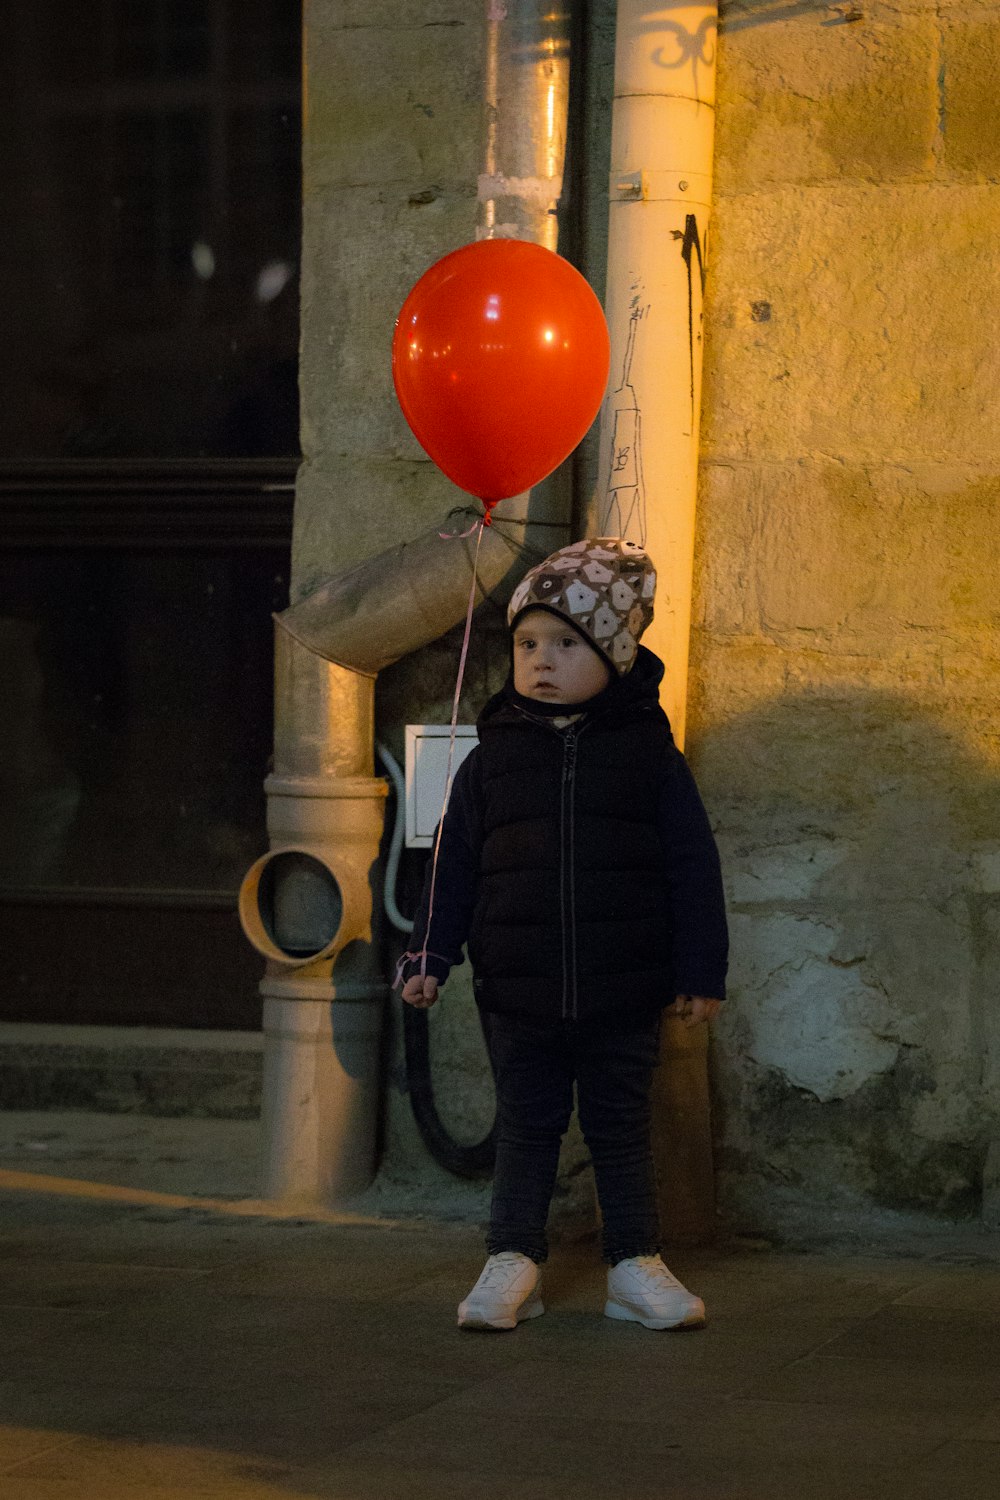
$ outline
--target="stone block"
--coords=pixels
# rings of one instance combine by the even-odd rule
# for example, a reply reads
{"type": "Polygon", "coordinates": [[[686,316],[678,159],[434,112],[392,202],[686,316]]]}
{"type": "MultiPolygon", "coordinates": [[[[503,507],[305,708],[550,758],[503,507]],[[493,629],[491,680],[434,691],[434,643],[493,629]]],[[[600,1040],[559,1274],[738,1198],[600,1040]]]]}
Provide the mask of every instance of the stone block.
{"type": "Polygon", "coordinates": [[[750,1062],[775,1070],[794,1088],[805,1090],[823,1102],[849,1096],[874,1077],[892,1067],[900,1047],[891,1034],[891,1010],[882,991],[866,980],[856,965],[845,966],[835,958],[839,936],[836,926],[822,918],[780,914],[743,919],[739,925],[744,944],[738,981],[740,1014],[747,1031],[743,1053],[750,1062]]]}
{"type": "Polygon", "coordinates": [[[444,195],[412,204],[404,194],[370,189],[328,193],[306,210],[306,264],[302,292],[302,330],[303,452],[322,461],[332,456],[374,453],[413,462],[423,455],[398,406],[392,385],[391,350],[395,319],[412,285],[436,259],[472,238],[475,219],[474,187],[466,198],[444,195]]]}
{"type": "MultiPolygon", "coordinates": [[[[715,1067],[720,1104],[719,1159],[728,1178],[723,1197],[730,1198],[736,1173],[746,1186],[747,1201],[768,1193],[768,1185],[782,1183],[812,1201],[824,1214],[853,1195],[868,1205],[967,1214],[978,1201],[980,1161],[977,1123],[951,1061],[905,1039],[908,1019],[858,968],[838,971],[820,945],[809,947],[809,939],[822,924],[807,922],[806,940],[752,992],[746,990],[740,964],[724,1022],[716,1030],[715,1067]]],[[[766,919],[743,915],[733,925],[740,950],[750,925],[759,930],[766,919]]],[[[781,918],[772,917],[765,936],[774,937],[781,918]]]]}
{"type": "Polygon", "coordinates": [[[994,895],[1000,894],[1000,847],[982,847],[971,855],[971,871],[973,887],[979,892],[994,895]]]}
{"type": "Polygon", "coordinates": [[[704,458],[716,461],[752,456],[759,461],[809,456],[861,462],[1000,462],[1000,422],[996,421],[1000,350],[1000,304],[990,296],[1000,200],[994,187],[928,184],[875,188],[866,186],[796,187],[718,203],[706,305],[706,355],[702,423],[704,458]]]}
{"type": "Polygon", "coordinates": [[[401,460],[363,454],[358,456],[332,455],[322,463],[303,466],[298,483],[298,510],[293,541],[293,572],[299,592],[309,593],[324,576],[341,571],[390,546],[395,546],[445,518],[452,506],[469,504],[469,498],[451,484],[429,459],[401,460]]]}
{"type": "MultiPolygon", "coordinates": [[[[756,846],[797,843],[804,835],[848,847],[853,840],[865,851],[864,878],[876,889],[887,878],[898,895],[932,894],[940,905],[957,892],[976,890],[968,855],[995,826],[1000,806],[1000,774],[966,740],[960,716],[916,694],[866,684],[862,665],[831,656],[815,662],[814,679],[797,690],[786,675],[778,690],[723,712],[728,689],[751,651],[720,650],[712,660],[713,697],[694,744],[692,762],[715,821],[727,837],[756,846]],[[823,683],[828,661],[853,675],[823,683]]],[[[771,650],[777,664],[787,654],[771,650]]]]}
{"type": "Polygon", "coordinates": [[[714,756],[714,747],[724,735],[728,752],[734,748],[728,727],[759,711],[760,706],[781,699],[786,671],[784,654],[771,643],[761,639],[736,635],[717,636],[698,630],[692,635],[689,677],[689,735],[687,752],[693,763],[701,767],[707,754],[714,756]]]}
{"type": "Polygon", "coordinates": [[[466,21],[393,27],[371,22],[338,27],[306,23],[307,92],[304,125],[304,190],[307,200],[320,186],[404,183],[414,191],[436,184],[476,183],[481,153],[484,27],[479,12],[466,13],[466,21]]]}
{"type": "MultiPolygon", "coordinates": [[[[774,836],[797,838],[800,820],[821,814],[824,837],[849,837],[842,822],[851,806],[863,813],[867,797],[878,807],[887,796],[909,792],[920,817],[919,785],[947,812],[951,839],[970,857],[1000,824],[1000,750],[995,701],[989,702],[997,671],[991,657],[976,664],[958,652],[960,682],[952,682],[950,641],[910,642],[905,633],[887,638],[881,655],[875,642],[838,634],[818,650],[792,634],[779,640],[695,633],[689,704],[690,734],[688,752],[715,816],[739,826],[747,806],[760,806],[760,817],[772,820],[774,836]]],[[[980,892],[978,869],[969,868],[969,889],[980,892]]]]}
{"type": "Polygon", "coordinates": [[[829,884],[841,864],[850,858],[850,845],[845,841],[835,843],[829,840],[811,838],[805,831],[799,839],[767,844],[761,847],[748,847],[746,841],[727,833],[722,834],[721,842],[727,899],[734,904],[795,903],[812,901],[820,884],[829,884]]]}
{"type": "Polygon", "coordinates": [[[991,629],[1000,623],[996,581],[982,564],[984,555],[1000,555],[1000,473],[983,475],[977,470],[949,471],[949,490],[912,467],[885,465],[877,467],[803,461],[796,465],[769,466],[760,472],[751,571],[764,632],[792,629],[820,632],[850,632],[860,639],[899,641],[912,632],[991,629]]]}
{"type": "Polygon", "coordinates": [[[950,172],[995,179],[1000,172],[1000,113],[997,109],[997,79],[1000,72],[1000,19],[995,6],[978,6],[943,18],[941,34],[941,112],[943,164],[950,172]]]}
{"type": "Polygon", "coordinates": [[[709,460],[700,466],[696,520],[695,567],[692,619],[698,628],[722,632],[751,633],[757,626],[754,555],[761,525],[762,479],[760,467],[748,462],[717,462],[709,460]]]}
{"type": "Polygon", "coordinates": [[[925,173],[931,166],[937,119],[936,77],[937,29],[934,14],[897,15],[865,7],[864,19],[847,27],[823,26],[824,15],[811,8],[770,25],[753,25],[750,13],[730,10],[723,23],[718,65],[716,185],[719,194],[756,192],[765,184],[847,178],[890,180],[925,173]]]}

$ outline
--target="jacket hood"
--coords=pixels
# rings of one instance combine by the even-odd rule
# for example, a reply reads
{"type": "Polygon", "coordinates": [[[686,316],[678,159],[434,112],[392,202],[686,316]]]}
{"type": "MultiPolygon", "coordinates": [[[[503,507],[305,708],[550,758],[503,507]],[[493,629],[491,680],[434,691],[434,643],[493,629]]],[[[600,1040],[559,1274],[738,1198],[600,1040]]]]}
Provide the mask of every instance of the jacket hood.
{"type": "Polygon", "coordinates": [[[617,718],[626,719],[637,713],[646,714],[653,710],[667,723],[667,718],[659,704],[658,689],[665,672],[664,664],[653,652],[639,644],[632,669],[623,676],[615,675],[601,693],[583,703],[570,706],[537,703],[518,694],[514,688],[512,666],[504,686],[488,700],[478,717],[477,728],[480,736],[501,722],[517,722],[527,715],[542,721],[554,717],[572,714],[599,715],[612,714],[617,718]]]}

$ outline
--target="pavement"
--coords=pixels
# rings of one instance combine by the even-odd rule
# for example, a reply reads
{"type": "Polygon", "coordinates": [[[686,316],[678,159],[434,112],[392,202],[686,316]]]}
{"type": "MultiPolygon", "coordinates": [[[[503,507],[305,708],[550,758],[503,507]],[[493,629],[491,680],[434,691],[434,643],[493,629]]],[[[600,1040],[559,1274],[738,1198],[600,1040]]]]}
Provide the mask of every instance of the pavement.
{"type": "Polygon", "coordinates": [[[342,1214],[298,1215],[253,1199],[254,1122],[11,1113],[0,1116],[0,1491],[1,1500],[319,1500],[802,1500],[996,1500],[1000,1492],[1000,1241],[976,1225],[931,1227],[922,1233],[802,1236],[793,1244],[734,1234],[710,1248],[672,1250],[669,1264],[708,1304],[709,1326],[703,1331],[656,1333],[603,1318],[603,1274],[592,1235],[564,1232],[543,1275],[546,1315],[503,1335],[458,1331],[454,1308],[482,1267],[481,1229],[471,1216],[427,1216],[389,1185],[342,1214]]]}

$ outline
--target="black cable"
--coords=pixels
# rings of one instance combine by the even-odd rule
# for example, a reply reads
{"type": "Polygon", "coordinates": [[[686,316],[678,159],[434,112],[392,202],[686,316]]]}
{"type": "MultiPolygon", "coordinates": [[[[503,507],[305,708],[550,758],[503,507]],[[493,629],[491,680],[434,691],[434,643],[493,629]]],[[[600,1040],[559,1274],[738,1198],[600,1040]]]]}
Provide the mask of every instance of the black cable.
{"type": "MultiPolygon", "coordinates": [[[[485,1178],[491,1176],[495,1165],[497,1128],[495,1119],[487,1135],[477,1144],[462,1145],[451,1136],[441,1120],[434,1098],[430,1059],[428,1011],[403,1003],[406,1070],[411,1106],[420,1135],[431,1154],[440,1165],[455,1175],[471,1179],[485,1178]]],[[[491,1056],[487,1024],[484,1014],[479,1012],[488,1052],[491,1056]]]]}
{"type": "MultiPolygon", "coordinates": [[[[494,1168],[496,1143],[496,1119],[485,1137],[477,1143],[465,1145],[455,1140],[442,1122],[435,1102],[430,1053],[430,1042],[427,1010],[401,1002],[403,1014],[404,1056],[407,1084],[413,1116],[423,1142],[434,1159],[446,1170],[457,1176],[472,1179],[490,1177],[494,1168]]],[[[404,910],[408,912],[419,901],[429,856],[421,851],[404,851],[405,856],[398,871],[404,910]]],[[[478,1011],[491,1070],[493,1066],[488,1014],[478,1011]]]]}

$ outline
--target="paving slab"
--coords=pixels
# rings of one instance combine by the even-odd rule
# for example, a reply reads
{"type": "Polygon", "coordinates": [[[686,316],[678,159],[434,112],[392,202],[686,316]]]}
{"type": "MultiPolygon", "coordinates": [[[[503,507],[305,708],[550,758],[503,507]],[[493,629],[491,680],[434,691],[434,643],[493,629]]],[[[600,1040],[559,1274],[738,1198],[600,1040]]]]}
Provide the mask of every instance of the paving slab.
{"type": "Polygon", "coordinates": [[[1000,1486],[1000,1467],[995,1443],[963,1440],[957,1440],[943,1444],[933,1453],[907,1469],[908,1493],[915,1500],[939,1500],[942,1495],[957,1497],[961,1500],[995,1500],[1000,1486]]]}
{"type": "Polygon", "coordinates": [[[988,1408],[974,1425],[960,1434],[960,1438],[985,1442],[1000,1443],[1000,1403],[996,1403],[988,1408]]]}
{"type": "MultiPolygon", "coordinates": [[[[227,1179],[168,1163],[153,1126],[144,1121],[159,1199],[143,1200],[141,1160],[100,1176],[110,1156],[79,1157],[93,1177],[68,1178],[72,1125],[61,1126],[64,1158],[45,1174],[10,1151],[0,1175],[0,1495],[5,1500],[387,1500],[901,1500],[996,1500],[1000,1462],[1000,1248],[995,1237],[944,1229],[919,1245],[850,1242],[781,1248],[748,1238],[670,1254],[672,1268],[707,1300],[708,1328],[662,1335],[603,1319],[604,1275],[595,1238],[562,1237],[543,1273],[546,1315],[506,1335],[458,1331],[454,1307],[482,1266],[480,1226],[463,1218],[292,1215],[240,1197],[241,1167],[227,1179]]],[[[207,1159],[223,1165],[242,1137],[215,1135],[207,1159]]],[[[136,1136],[94,1129],[90,1140],[117,1141],[134,1156],[136,1136]]]]}

